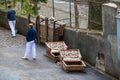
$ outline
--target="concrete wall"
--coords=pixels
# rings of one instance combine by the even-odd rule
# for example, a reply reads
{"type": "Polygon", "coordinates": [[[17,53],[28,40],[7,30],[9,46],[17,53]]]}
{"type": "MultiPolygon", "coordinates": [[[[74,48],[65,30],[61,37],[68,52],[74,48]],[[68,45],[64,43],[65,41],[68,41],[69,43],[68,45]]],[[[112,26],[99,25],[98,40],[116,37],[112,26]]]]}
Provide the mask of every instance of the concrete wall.
{"type": "Polygon", "coordinates": [[[117,5],[113,3],[106,3],[104,4],[103,4],[102,8],[103,12],[102,10],[103,20],[102,19],[103,23],[103,34],[105,42],[105,47],[104,45],[105,49],[104,50],[106,58],[105,57],[105,62],[108,64],[105,64],[106,70],[106,72],[112,75],[116,76],[117,75],[118,77],[118,68],[117,53],[118,55],[117,50],[117,31],[116,20],[115,16],[117,15],[117,5]]]}
{"type": "Polygon", "coordinates": [[[108,36],[108,35],[112,34],[116,35],[117,31],[116,26],[116,20],[115,16],[117,15],[117,5],[112,3],[106,3],[108,4],[103,4],[102,9],[102,15],[103,19],[102,17],[103,27],[103,32],[104,36],[108,36]]]}
{"type": "Polygon", "coordinates": [[[96,62],[96,58],[99,51],[100,51],[101,45],[100,47],[100,42],[102,37],[99,33],[99,35],[94,35],[94,33],[92,33],[85,31],[79,30],[68,28],[66,28],[65,31],[64,35],[64,39],[65,43],[70,47],[68,48],[76,48],[80,49],[82,55],[84,60],[88,62],[92,65],[95,66],[96,62]]]}
{"type": "Polygon", "coordinates": [[[114,77],[118,77],[118,68],[117,55],[117,42],[116,38],[117,40],[116,35],[110,35],[105,38],[104,39],[104,49],[103,50],[105,54],[105,68],[106,70],[105,71],[111,75],[116,76],[114,77]]]}

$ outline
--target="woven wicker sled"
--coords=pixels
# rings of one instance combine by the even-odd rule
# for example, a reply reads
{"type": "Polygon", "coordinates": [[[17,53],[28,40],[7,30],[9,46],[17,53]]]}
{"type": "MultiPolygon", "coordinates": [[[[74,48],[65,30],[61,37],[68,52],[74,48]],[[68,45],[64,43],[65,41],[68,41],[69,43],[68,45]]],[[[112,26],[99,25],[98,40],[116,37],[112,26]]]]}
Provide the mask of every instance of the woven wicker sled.
{"type": "Polygon", "coordinates": [[[62,67],[65,71],[85,71],[85,68],[86,66],[82,59],[81,60],[82,57],[80,53],[79,49],[70,49],[66,50],[61,50],[60,53],[60,63],[62,67]]]}
{"type": "Polygon", "coordinates": [[[60,59],[59,54],[60,56],[60,51],[62,50],[66,50],[68,48],[66,44],[65,45],[64,41],[59,41],[61,42],[48,42],[44,43],[46,44],[46,55],[50,58],[55,62],[59,61],[60,59]]]}

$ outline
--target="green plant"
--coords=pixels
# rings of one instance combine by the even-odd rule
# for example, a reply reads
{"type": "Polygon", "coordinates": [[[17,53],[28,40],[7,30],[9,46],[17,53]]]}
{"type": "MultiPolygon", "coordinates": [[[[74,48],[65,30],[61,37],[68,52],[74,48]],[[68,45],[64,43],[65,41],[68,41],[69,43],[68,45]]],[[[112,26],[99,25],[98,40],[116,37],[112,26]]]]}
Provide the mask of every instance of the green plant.
{"type": "Polygon", "coordinates": [[[21,3],[21,10],[19,10],[16,12],[23,15],[34,14],[32,15],[37,15],[38,14],[38,10],[40,10],[40,7],[38,7],[38,2],[48,3],[47,2],[47,0],[5,0],[1,3],[0,4],[0,9],[4,9],[2,8],[7,9],[6,7],[8,3],[12,4],[14,8],[16,7],[16,3],[19,2],[21,3]]]}
{"type": "Polygon", "coordinates": [[[47,3],[47,0],[25,0],[24,2],[23,0],[22,13],[27,15],[30,14],[37,15],[38,14],[38,10],[40,10],[40,7],[37,6],[39,1],[45,3],[47,3]]]}
{"type": "Polygon", "coordinates": [[[47,3],[48,0],[37,0],[41,2],[47,3]]]}

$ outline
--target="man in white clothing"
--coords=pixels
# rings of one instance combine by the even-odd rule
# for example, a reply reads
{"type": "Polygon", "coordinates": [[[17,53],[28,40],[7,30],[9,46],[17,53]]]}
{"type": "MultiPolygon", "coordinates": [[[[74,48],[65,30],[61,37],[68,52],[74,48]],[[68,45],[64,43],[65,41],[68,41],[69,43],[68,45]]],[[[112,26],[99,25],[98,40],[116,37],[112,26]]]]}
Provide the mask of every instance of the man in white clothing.
{"type": "Polygon", "coordinates": [[[15,37],[16,35],[15,29],[16,19],[16,13],[14,9],[12,9],[10,4],[8,4],[8,6],[7,17],[9,24],[10,28],[12,32],[12,37],[15,37]]]}
{"type": "Polygon", "coordinates": [[[26,42],[27,40],[26,45],[26,49],[24,57],[21,58],[26,60],[30,59],[29,58],[30,51],[32,50],[33,60],[36,60],[36,49],[35,40],[37,36],[37,32],[36,31],[33,27],[33,24],[30,23],[29,26],[29,28],[26,34],[26,42]]]}

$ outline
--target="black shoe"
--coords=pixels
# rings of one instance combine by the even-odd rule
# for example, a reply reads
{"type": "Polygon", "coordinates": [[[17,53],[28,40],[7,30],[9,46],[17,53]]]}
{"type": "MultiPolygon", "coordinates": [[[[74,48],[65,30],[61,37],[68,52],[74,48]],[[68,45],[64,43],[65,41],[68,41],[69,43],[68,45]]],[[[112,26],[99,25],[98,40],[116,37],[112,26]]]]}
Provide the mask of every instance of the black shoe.
{"type": "Polygon", "coordinates": [[[36,60],[36,58],[33,58],[33,60],[36,60]]]}
{"type": "Polygon", "coordinates": [[[12,38],[15,38],[17,36],[12,36],[12,38]]]}

